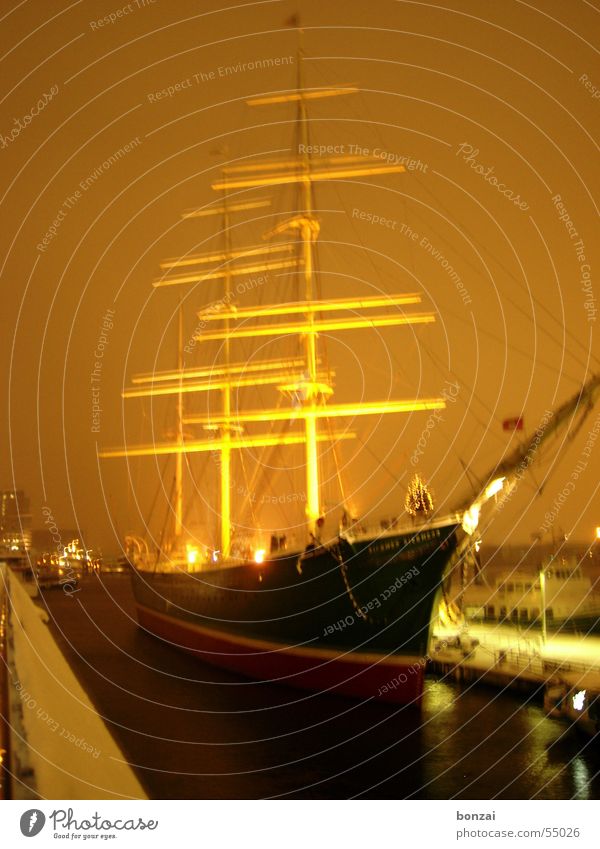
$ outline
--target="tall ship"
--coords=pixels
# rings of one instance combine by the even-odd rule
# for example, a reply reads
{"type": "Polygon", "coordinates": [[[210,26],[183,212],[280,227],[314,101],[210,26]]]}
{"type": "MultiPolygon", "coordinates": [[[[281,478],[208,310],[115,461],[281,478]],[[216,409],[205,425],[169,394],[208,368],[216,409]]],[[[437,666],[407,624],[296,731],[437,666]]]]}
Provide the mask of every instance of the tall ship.
{"type": "MultiPolygon", "coordinates": [[[[156,544],[132,536],[128,541],[139,626],[206,662],[252,678],[307,690],[401,703],[419,703],[432,622],[444,600],[444,576],[470,556],[481,508],[508,486],[530,449],[528,443],[485,478],[478,493],[450,515],[438,516],[426,484],[416,475],[395,518],[370,529],[354,517],[350,506],[340,495],[336,533],[324,534],[326,507],[324,463],[337,460],[339,445],[355,436],[349,424],[364,416],[394,416],[444,409],[444,397],[334,400],[335,373],[327,354],[326,338],[342,334],[350,350],[353,338],[378,328],[405,328],[433,323],[436,315],[418,309],[421,295],[411,292],[328,298],[317,260],[321,226],[314,197],[316,183],[403,173],[404,165],[360,155],[332,155],[311,143],[308,109],[323,98],[352,96],[357,90],[349,86],[308,88],[303,84],[301,51],[296,88],[248,100],[249,107],[296,109],[293,154],[282,159],[247,158],[227,166],[212,186],[219,198],[184,214],[187,219],[219,218],[223,237],[220,249],[164,261],[157,288],[194,286],[196,292],[209,282],[220,285],[219,297],[200,306],[193,348],[197,365],[184,364],[183,310],[180,306],[177,368],[134,375],[124,398],[172,398],[177,426],[170,441],[102,450],[103,458],[172,456],[174,463],[171,527],[156,544]],[[232,482],[234,464],[258,465],[269,448],[302,452],[304,525],[295,535],[241,522],[238,513],[243,497],[232,482]],[[185,504],[192,488],[186,485],[186,468],[193,454],[214,457],[219,483],[212,500],[219,525],[218,543],[212,546],[191,536],[184,525],[185,504]],[[243,247],[232,244],[232,217],[270,206],[264,191],[292,187],[295,193],[292,214],[280,215],[261,243],[243,247]],[[273,401],[252,406],[250,389],[272,392],[273,401]],[[269,303],[251,298],[258,287],[269,303]],[[288,272],[290,286],[279,283],[288,272]],[[247,355],[239,358],[242,341],[247,355]]],[[[599,381],[596,377],[556,415],[544,438],[578,409],[578,399],[595,397],[599,381]]]]}

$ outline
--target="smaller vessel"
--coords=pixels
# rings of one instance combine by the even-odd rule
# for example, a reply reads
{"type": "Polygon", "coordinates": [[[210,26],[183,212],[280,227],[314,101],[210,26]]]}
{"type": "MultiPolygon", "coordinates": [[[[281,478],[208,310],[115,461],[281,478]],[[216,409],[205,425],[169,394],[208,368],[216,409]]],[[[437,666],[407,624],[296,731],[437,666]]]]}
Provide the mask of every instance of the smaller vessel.
{"type": "Polygon", "coordinates": [[[547,685],[544,698],[544,708],[548,716],[573,724],[578,728],[591,737],[596,737],[600,731],[600,672],[572,673],[564,672],[554,677],[547,685]]]}
{"type": "Polygon", "coordinates": [[[65,546],[63,552],[44,553],[38,558],[35,569],[35,581],[41,589],[62,588],[72,592],[83,575],[92,574],[99,571],[101,563],[99,558],[93,556],[92,551],[84,549],[81,545],[79,539],[75,539],[65,546]]]}
{"type": "Polygon", "coordinates": [[[492,586],[481,581],[474,582],[463,591],[463,612],[467,620],[483,622],[502,622],[525,626],[541,627],[546,626],[548,630],[559,630],[565,632],[577,630],[587,632],[595,630],[600,622],[600,596],[594,592],[592,581],[583,572],[580,564],[575,556],[553,556],[539,568],[506,569],[496,575],[492,586]]]}

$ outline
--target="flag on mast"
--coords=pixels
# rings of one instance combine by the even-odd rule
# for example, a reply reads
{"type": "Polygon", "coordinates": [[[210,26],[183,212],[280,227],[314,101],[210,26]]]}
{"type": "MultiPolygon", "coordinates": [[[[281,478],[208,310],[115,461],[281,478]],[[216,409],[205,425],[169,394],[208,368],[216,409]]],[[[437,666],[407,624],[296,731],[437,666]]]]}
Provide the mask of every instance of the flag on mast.
{"type": "Polygon", "coordinates": [[[514,417],[505,419],[502,423],[502,427],[504,431],[522,431],[524,428],[524,421],[523,417],[514,417]]]}

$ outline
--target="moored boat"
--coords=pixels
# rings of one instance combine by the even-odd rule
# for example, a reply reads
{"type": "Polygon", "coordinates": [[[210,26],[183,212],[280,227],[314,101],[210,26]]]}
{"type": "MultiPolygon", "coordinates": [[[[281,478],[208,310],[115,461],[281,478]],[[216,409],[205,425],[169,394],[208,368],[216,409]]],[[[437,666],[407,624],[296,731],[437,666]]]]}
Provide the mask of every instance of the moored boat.
{"type": "Polygon", "coordinates": [[[572,724],[589,736],[596,738],[600,731],[600,672],[589,671],[584,673],[566,672],[558,673],[547,685],[544,697],[544,708],[548,716],[572,724]]]}
{"type": "MultiPolygon", "coordinates": [[[[312,156],[307,111],[312,101],[353,94],[353,87],[306,88],[302,81],[302,55],[298,55],[298,84],[293,90],[250,99],[251,107],[292,104],[297,108],[296,151],[286,159],[245,161],[227,166],[212,188],[221,194],[220,202],[186,212],[185,219],[221,217],[224,243],[216,250],[165,260],[157,288],[219,282],[219,297],[211,302],[204,298],[191,351],[199,360],[193,365],[184,364],[183,319],[180,308],[177,369],[136,375],[125,398],[170,396],[177,401],[176,438],[170,442],[103,450],[102,457],[174,456],[172,532],[153,547],[132,537],[133,585],[140,625],[154,635],[208,662],[247,676],[316,691],[405,703],[419,703],[432,623],[443,596],[444,576],[470,553],[481,507],[505,488],[530,449],[528,442],[482,480],[481,491],[449,516],[437,516],[427,485],[415,475],[398,516],[370,530],[355,517],[341,486],[338,504],[339,532],[324,534],[326,508],[324,462],[333,462],[339,478],[338,445],[356,436],[347,427],[334,431],[334,424],[370,416],[398,415],[444,409],[443,396],[333,402],[334,375],[322,338],[340,333],[424,325],[434,322],[435,313],[411,311],[422,296],[413,292],[329,298],[322,295],[316,252],[321,226],[314,204],[314,183],[404,172],[404,165],[363,156],[312,156]],[[232,483],[232,464],[248,454],[260,469],[264,449],[302,447],[304,525],[302,540],[295,544],[279,529],[242,525],[232,483]],[[218,541],[211,544],[188,533],[184,521],[184,459],[196,454],[215,456],[220,488],[215,494],[219,523],[218,541]],[[291,216],[279,214],[261,246],[235,247],[231,245],[231,215],[268,206],[270,200],[250,194],[256,188],[287,186],[297,190],[291,216]],[[239,295],[253,293],[258,274],[266,281],[277,270],[275,302],[239,305],[239,295]],[[277,390],[276,400],[248,407],[243,392],[277,390]],[[245,360],[234,359],[233,350],[242,341],[255,346],[245,360]],[[210,438],[190,430],[208,429],[210,438]],[[267,358],[273,344],[279,356],[267,358]],[[280,272],[290,275],[286,289],[280,272]],[[204,403],[209,395],[221,402],[204,403]]],[[[542,435],[544,439],[578,408],[574,398],[542,435]]],[[[596,377],[583,391],[590,400],[600,384],[596,377]]]]}

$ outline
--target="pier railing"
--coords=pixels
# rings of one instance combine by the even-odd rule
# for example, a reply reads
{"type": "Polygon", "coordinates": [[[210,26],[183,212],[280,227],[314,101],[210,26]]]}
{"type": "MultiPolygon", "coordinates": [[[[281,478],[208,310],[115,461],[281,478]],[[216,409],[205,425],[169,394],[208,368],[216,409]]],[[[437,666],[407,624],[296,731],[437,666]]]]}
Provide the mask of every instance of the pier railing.
{"type": "Polygon", "coordinates": [[[0,800],[8,799],[12,796],[9,765],[10,759],[10,735],[9,712],[9,680],[7,651],[8,629],[8,594],[3,572],[0,576],[0,800]]]}
{"type": "Polygon", "coordinates": [[[592,672],[600,672],[600,666],[579,661],[548,657],[543,654],[540,646],[530,647],[526,650],[487,646],[478,641],[470,646],[457,647],[435,654],[433,665],[446,674],[450,674],[459,680],[467,680],[483,677],[487,680],[501,680],[508,684],[525,683],[541,685],[565,674],[583,676],[592,672]]]}
{"type": "Polygon", "coordinates": [[[48,615],[41,605],[36,604],[24,584],[5,564],[0,569],[0,583],[7,598],[7,616],[5,621],[6,662],[2,664],[7,694],[6,712],[8,731],[9,772],[12,778],[12,798],[27,799],[40,797],[53,799],[146,798],[145,793],[124,755],[61,652],[48,625],[48,615]]]}

